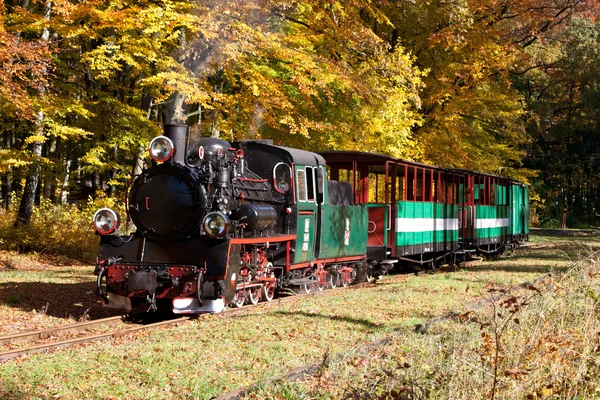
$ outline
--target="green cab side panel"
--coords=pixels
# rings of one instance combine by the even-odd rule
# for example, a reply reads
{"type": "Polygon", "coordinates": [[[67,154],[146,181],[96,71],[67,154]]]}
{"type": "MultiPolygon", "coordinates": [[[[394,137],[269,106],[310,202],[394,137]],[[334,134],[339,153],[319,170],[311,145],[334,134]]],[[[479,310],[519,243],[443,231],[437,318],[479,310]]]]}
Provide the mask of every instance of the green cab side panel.
{"type": "Polygon", "coordinates": [[[396,230],[396,247],[404,248],[399,254],[415,254],[436,251],[443,251],[452,249],[457,245],[459,237],[458,224],[458,216],[459,208],[457,204],[446,204],[427,202],[398,201],[397,205],[396,230]]]}
{"type": "Polygon", "coordinates": [[[321,242],[319,259],[361,255],[366,255],[368,231],[368,214],[366,206],[343,206],[323,204],[321,207],[321,242]]]}
{"type": "Polygon", "coordinates": [[[315,226],[315,215],[298,215],[297,236],[295,254],[293,261],[293,263],[298,263],[312,261],[314,258],[315,226]]]}

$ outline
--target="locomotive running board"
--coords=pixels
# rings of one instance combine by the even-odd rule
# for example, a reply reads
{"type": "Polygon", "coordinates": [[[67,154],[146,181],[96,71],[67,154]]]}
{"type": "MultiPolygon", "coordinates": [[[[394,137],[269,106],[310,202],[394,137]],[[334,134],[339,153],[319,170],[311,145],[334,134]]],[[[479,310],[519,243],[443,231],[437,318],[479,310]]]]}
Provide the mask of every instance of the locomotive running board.
{"type": "Polygon", "coordinates": [[[222,312],[225,308],[224,300],[222,298],[214,300],[203,300],[203,306],[200,306],[197,298],[177,298],[173,300],[173,314],[188,314],[211,313],[218,313],[222,312]]]}

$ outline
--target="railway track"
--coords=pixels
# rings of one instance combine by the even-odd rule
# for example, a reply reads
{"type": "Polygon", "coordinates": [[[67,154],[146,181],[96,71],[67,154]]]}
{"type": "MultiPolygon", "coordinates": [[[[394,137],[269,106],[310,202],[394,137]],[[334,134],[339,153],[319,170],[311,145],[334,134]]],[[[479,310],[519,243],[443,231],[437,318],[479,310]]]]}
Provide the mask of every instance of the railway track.
{"type": "MultiPolygon", "coordinates": [[[[136,332],[145,329],[150,329],[162,326],[179,323],[189,319],[192,317],[181,317],[183,318],[174,319],[118,330],[114,330],[109,332],[79,337],[60,341],[56,341],[20,348],[13,349],[0,352],[0,362],[4,362],[25,355],[46,352],[61,348],[65,348],[100,340],[115,338],[136,332]]],[[[81,333],[108,323],[117,323],[122,321],[122,317],[113,317],[100,320],[88,321],[86,323],[69,325],[46,330],[29,332],[17,335],[17,339],[22,343],[27,340],[31,341],[40,340],[49,332],[54,333],[47,337],[48,338],[67,335],[71,332],[81,333]],[[114,321],[115,318],[121,321],[114,321]]],[[[7,341],[12,338],[8,336],[0,337],[0,340],[7,341]]],[[[13,341],[8,343],[17,343],[13,341]]]]}
{"type": "MultiPolygon", "coordinates": [[[[198,317],[198,315],[193,315],[144,324],[139,324],[135,326],[96,334],[89,335],[89,332],[102,327],[126,323],[126,316],[118,316],[72,324],[49,329],[33,331],[0,337],[0,346],[29,344],[30,343],[38,343],[30,346],[14,348],[0,352],[0,363],[5,362],[26,355],[47,352],[62,348],[66,348],[97,341],[116,338],[131,334],[147,329],[154,329],[171,325],[175,325],[198,317]],[[84,335],[79,337],[56,341],[52,339],[72,335],[84,335]],[[41,342],[46,340],[52,340],[49,342],[41,342]]],[[[222,313],[212,315],[217,318],[225,318],[244,313],[254,309],[276,306],[285,303],[298,301],[305,298],[334,294],[346,290],[353,290],[373,284],[366,282],[351,286],[300,294],[276,299],[270,302],[262,302],[257,305],[246,305],[240,308],[226,308],[222,313]]],[[[388,281],[399,281],[407,279],[409,275],[398,275],[384,280],[388,281]]]]}

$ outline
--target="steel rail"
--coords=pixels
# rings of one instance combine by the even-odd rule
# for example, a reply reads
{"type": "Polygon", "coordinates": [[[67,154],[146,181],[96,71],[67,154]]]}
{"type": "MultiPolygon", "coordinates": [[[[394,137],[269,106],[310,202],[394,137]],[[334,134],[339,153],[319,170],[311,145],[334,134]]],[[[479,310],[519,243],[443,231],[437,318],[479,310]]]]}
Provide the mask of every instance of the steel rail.
{"type": "Polygon", "coordinates": [[[74,324],[60,326],[43,330],[29,331],[21,333],[0,336],[0,346],[10,344],[27,343],[39,340],[43,340],[52,337],[63,336],[93,329],[93,328],[104,325],[113,325],[123,321],[124,316],[115,316],[101,319],[92,320],[74,324]]]}
{"type": "Polygon", "coordinates": [[[32,354],[45,352],[61,348],[71,347],[80,344],[101,340],[120,337],[129,334],[145,329],[148,329],[175,324],[191,319],[193,317],[181,317],[181,318],[154,323],[146,325],[141,325],[136,327],[89,336],[51,343],[46,343],[25,348],[16,349],[0,352],[0,362],[10,360],[26,354],[32,354]]]}

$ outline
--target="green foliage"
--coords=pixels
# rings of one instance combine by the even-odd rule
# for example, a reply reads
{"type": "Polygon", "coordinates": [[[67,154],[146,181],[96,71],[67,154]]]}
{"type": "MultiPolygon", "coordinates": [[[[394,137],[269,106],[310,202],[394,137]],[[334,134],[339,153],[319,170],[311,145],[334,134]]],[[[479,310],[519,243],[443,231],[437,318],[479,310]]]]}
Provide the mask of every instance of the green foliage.
{"type": "Polygon", "coordinates": [[[544,219],[561,221],[564,211],[568,214],[567,227],[597,226],[600,222],[597,215],[600,205],[597,194],[600,189],[600,144],[597,133],[600,122],[600,112],[596,105],[600,97],[600,73],[599,62],[600,24],[589,19],[575,18],[555,35],[554,40],[536,44],[527,48],[526,60],[520,68],[526,72],[514,76],[515,87],[523,93],[528,108],[527,129],[534,140],[527,162],[530,167],[540,170],[540,176],[533,182],[545,203],[542,211],[544,219]],[[538,68],[527,68],[536,64],[538,68]]]}

